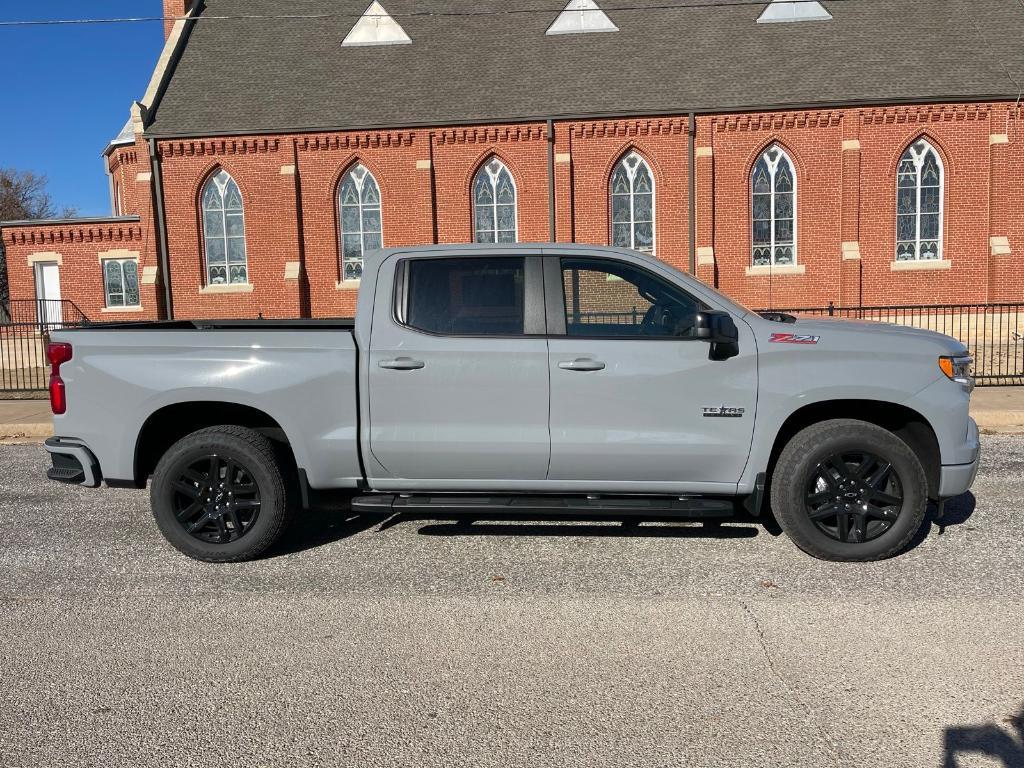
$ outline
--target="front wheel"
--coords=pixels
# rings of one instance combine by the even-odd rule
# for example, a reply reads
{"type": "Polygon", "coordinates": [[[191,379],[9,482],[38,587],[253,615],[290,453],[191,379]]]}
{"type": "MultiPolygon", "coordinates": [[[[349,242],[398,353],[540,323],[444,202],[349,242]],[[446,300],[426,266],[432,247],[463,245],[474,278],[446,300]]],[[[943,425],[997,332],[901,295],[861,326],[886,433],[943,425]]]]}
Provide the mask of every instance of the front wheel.
{"type": "Polygon", "coordinates": [[[779,456],[771,482],[771,505],[781,527],[801,550],[821,559],[835,561],[874,561],[894,556],[905,548],[924,523],[928,497],[925,471],[915,453],[896,435],[874,424],[852,419],[836,419],[812,425],[793,437],[779,456]]]}
{"type": "Polygon", "coordinates": [[[176,442],[161,459],[155,471],[151,488],[151,504],[156,523],[165,537],[175,548],[194,559],[210,562],[237,562],[257,558],[278,541],[287,524],[290,512],[285,480],[275,456],[273,444],[264,436],[252,430],[235,426],[218,426],[197,431],[176,442]]]}

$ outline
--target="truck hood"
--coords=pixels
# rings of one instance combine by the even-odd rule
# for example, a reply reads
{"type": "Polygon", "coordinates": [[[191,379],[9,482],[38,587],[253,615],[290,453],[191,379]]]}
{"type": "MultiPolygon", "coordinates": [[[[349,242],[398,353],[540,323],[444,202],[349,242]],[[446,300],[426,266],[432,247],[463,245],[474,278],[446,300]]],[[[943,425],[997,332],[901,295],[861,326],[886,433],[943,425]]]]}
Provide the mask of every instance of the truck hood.
{"type": "Polygon", "coordinates": [[[912,345],[919,346],[923,343],[930,343],[941,349],[941,354],[964,354],[967,350],[961,342],[950,336],[930,330],[876,321],[827,318],[797,318],[796,323],[770,323],[776,332],[781,332],[825,336],[839,333],[845,336],[849,334],[867,334],[871,335],[884,334],[885,342],[897,342],[903,340],[912,345]]]}

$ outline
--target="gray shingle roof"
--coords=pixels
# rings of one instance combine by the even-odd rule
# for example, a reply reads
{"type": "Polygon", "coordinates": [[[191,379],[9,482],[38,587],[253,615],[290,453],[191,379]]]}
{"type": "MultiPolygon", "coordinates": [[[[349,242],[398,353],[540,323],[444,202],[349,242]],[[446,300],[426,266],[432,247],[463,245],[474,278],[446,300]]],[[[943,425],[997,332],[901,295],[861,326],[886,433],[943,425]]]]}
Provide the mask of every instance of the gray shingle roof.
{"type": "Polygon", "coordinates": [[[736,4],[736,0],[597,0],[620,32],[551,36],[543,34],[566,0],[383,0],[384,6],[414,40],[410,46],[342,47],[341,43],[369,0],[207,0],[203,16],[318,13],[339,15],[320,20],[198,20],[146,132],[152,135],[205,135],[215,133],[386,127],[600,115],[635,115],[859,103],[1017,98],[1024,83],[1024,7],[1015,0],[822,0],[833,21],[774,24],[755,24],[765,4],[736,4]],[[472,16],[414,15],[421,12],[504,11],[537,8],[540,12],[472,16]],[[656,8],[670,3],[699,5],[685,10],[656,8]]]}
{"type": "Polygon", "coordinates": [[[108,153],[115,147],[135,143],[134,123],[130,116],[127,121],[117,136],[110,141],[104,151],[104,154],[108,153]]]}

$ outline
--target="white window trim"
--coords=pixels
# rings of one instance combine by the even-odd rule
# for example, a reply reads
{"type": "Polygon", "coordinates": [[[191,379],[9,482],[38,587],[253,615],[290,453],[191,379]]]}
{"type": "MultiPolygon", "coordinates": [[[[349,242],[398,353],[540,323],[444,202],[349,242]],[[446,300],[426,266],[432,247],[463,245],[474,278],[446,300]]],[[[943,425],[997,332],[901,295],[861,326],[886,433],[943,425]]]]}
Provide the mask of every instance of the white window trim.
{"type": "Polygon", "coordinates": [[[940,262],[944,260],[944,204],[946,175],[942,157],[932,143],[922,136],[910,143],[901,154],[897,164],[895,179],[896,193],[895,232],[894,263],[913,262],[940,262]],[[939,191],[937,253],[937,259],[921,259],[921,202],[922,184],[921,173],[924,161],[929,151],[934,154],[939,170],[939,191]],[[916,177],[915,193],[916,197],[914,255],[914,259],[896,259],[895,252],[898,252],[899,243],[912,241],[900,241],[899,236],[899,194],[901,189],[899,185],[899,168],[908,152],[915,163],[916,177]],[[927,149],[919,155],[913,151],[916,144],[924,144],[927,149]]]}
{"type": "Polygon", "coordinates": [[[202,286],[199,290],[199,294],[218,294],[241,293],[253,293],[255,285],[247,281],[246,283],[216,284],[202,286]]]}
{"type": "MultiPolygon", "coordinates": [[[[780,144],[772,143],[756,159],[750,175],[750,234],[751,238],[750,265],[752,270],[747,274],[758,274],[769,269],[777,270],[783,267],[794,267],[799,265],[798,240],[798,183],[796,165],[780,144]],[[775,203],[775,180],[779,162],[784,157],[792,170],[793,190],[793,230],[792,237],[793,259],[789,264],[776,264],[775,203]],[[754,213],[753,209],[754,197],[753,179],[757,164],[763,158],[769,167],[771,195],[770,242],[770,261],[768,265],[754,265],[754,250],[759,247],[754,242],[754,213]],[[778,154],[773,162],[767,154],[774,149],[778,154]]],[[[793,270],[790,273],[802,273],[793,270]]]]}
{"type": "Polygon", "coordinates": [[[643,253],[649,253],[637,247],[635,234],[636,224],[634,207],[636,170],[642,165],[647,171],[651,180],[652,211],[651,216],[652,232],[650,254],[655,255],[657,251],[657,183],[652,169],[645,159],[636,150],[631,150],[621,157],[612,168],[612,172],[609,177],[609,192],[608,196],[609,214],[609,243],[614,244],[614,218],[613,199],[615,195],[611,185],[611,180],[620,165],[625,169],[630,186],[629,196],[630,210],[630,249],[643,253]],[[631,169],[626,162],[629,158],[635,156],[638,160],[638,164],[631,169]]]}
{"type": "Polygon", "coordinates": [[[765,265],[747,266],[745,272],[747,276],[769,276],[792,275],[802,275],[806,273],[806,267],[802,264],[786,264],[784,265],[765,265]]]}
{"type": "Polygon", "coordinates": [[[497,201],[497,179],[500,174],[500,170],[504,169],[508,175],[512,185],[513,195],[514,223],[514,242],[519,243],[518,202],[518,189],[514,176],[503,161],[495,156],[491,156],[482,164],[473,178],[471,190],[473,226],[473,244],[481,244],[477,239],[479,233],[476,214],[478,205],[476,198],[476,186],[481,175],[486,174],[492,190],[492,202],[489,206],[492,210],[494,225],[493,231],[495,239],[493,244],[500,244],[497,239],[499,231],[497,217],[497,209],[499,205],[497,201]],[[493,173],[488,168],[493,163],[498,163],[499,169],[493,173]]]}
{"type": "Polygon", "coordinates": [[[39,263],[54,263],[59,266],[63,266],[63,258],[61,254],[56,252],[38,252],[32,254],[27,257],[27,264],[31,267],[39,263]]]}
{"type": "Polygon", "coordinates": [[[894,261],[890,263],[890,270],[894,272],[905,271],[932,270],[934,271],[951,269],[951,261],[944,259],[928,259],[924,260],[910,260],[894,261]]]}
{"type": "Polygon", "coordinates": [[[208,178],[201,189],[199,203],[202,234],[203,261],[205,270],[204,279],[204,287],[213,288],[225,285],[247,285],[250,279],[248,262],[249,258],[246,224],[245,204],[242,198],[241,190],[233,176],[223,168],[217,168],[208,178]],[[231,265],[228,246],[230,238],[227,233],[227,214],[225,190],[217,190],[221,197],[222,205],[220,211],[222,221],[223,235],[219,236],[224,242],[225,252],[225,270],[227,281],[222,284],[210,282],[210,267],[207,250],[208,235],[206,231],[206,212],[205,201],[206,193],[210,185],[216,185],[215,179],[223,172],[227,177],[239,190],[239,198],[242,204],[239,210],[242,221],[242,240],[245,253],[245,260],[244,264],[246,275],[246,283],[230,283],[230,269],[231,265]]]}
{"type": "Polygon", "coordinates": [[[380,231],[381,247],[383,247],[383,192],[379,183],[371,171],[364,164],[357,162],[350,167],[342,176],[338,184],[336,193],[339,237],[339,255],[340,277],[339,283],[359,285],[360,278],[346,279],[345,272],[344,238],[343,209],[341,194],[346,178],[352,176],[359,198],[359,226],[360,246],[360,261],[365,262],[365,254],[366,250],[365,237],[366,232],[363,227],[363,184],[367,178],[372,179],[377,187],[379,200],[378,207],[381,220],[380,231]],[[354,172],[359,169],[363,169],[364,173],[361,179],[355,179],[354,172]]]}
{"type": "Polygon", "coordinates": [[[131,253],[123,254],[100,254],[99,259],[103,283],[105,304],[103,312],[140,311],[142,307],[141,287],[142,283],[142,275],[139,266],[139,258],[137,254],[131,253]],[[130,304],[114,305],[110,304],[110,295],[107,289],[106,276],[106,270],[108,262],[118,262],[121,266],[122,289],[121,295],[126,297],[127,293],[124,289],[125,276],[123,263],[130,261],[136,264],[136,280],[139,299],[137,304],[130,304]]]}

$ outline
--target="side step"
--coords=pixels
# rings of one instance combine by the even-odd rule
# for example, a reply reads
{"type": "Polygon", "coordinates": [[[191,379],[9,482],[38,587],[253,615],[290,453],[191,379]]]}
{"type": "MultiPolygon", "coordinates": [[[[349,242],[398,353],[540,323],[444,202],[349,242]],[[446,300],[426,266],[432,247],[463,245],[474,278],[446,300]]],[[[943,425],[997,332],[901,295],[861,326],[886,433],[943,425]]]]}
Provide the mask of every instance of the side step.
{"type": "Polygon", "coordinates": [[[704,518],[731,517],[738,511],[736,502],[730,499],[687,497],[646,497],[521,495],[492,496],[459,494],[439,495],[413,494],[377,494],[352,498],[351,505],[353,512],[371,514],[404,513],[447,515],[501,515],[531,513],[547,515],[572,515],[589,514],[603,516],[663,516],[675,518],[704,518]]]}

